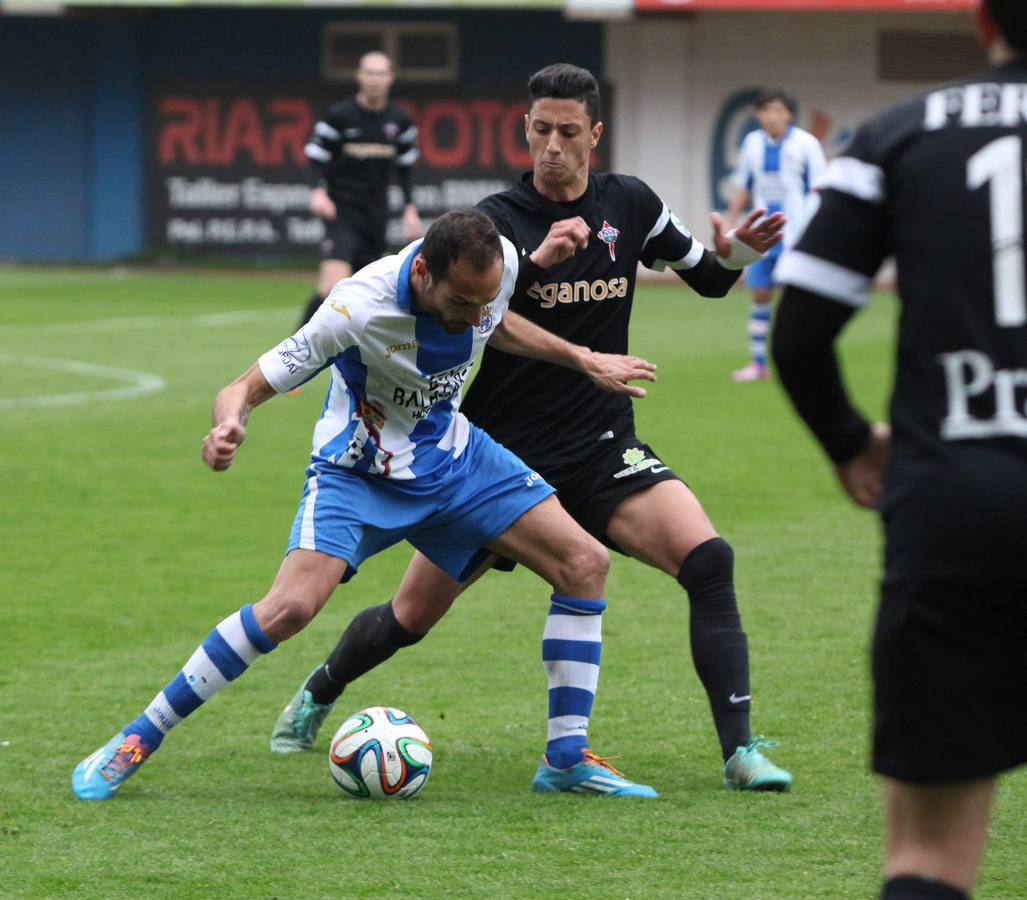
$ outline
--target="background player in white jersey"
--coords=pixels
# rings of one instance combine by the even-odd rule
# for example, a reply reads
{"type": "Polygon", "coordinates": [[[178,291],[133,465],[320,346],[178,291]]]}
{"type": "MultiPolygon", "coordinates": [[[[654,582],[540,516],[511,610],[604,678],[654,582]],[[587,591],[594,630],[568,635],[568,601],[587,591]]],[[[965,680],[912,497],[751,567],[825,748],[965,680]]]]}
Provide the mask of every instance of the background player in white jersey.
{"type": "MultiPolygon", "coordinates": [[[[637,392],[623,383],[631,378],[652,378],[652,366],[638,359],[595,354],[561,340],[506,310],[519,268],[518,253],[483,213],[469,210],[446,214],[434,223],[424,240],[340,283],[309,324],[268,352],[215,398],[212,427],[203,442],[203,460],[216,471],[229,468],[243,439],[253,407],[331,367],[332,379],[322,416],[315,428],[311,464],[285,558],[267,595],[223,620],[143,712],[73,770],[72,788],[80,799],[105,800],[159,747],[167,732],[256,660],[309,624],[341,581],[348,581],[366,558],[405,538],[456,580],[465,579],[491,550],[522,562],[554,586],[550,619],[563,651],[560,660],[598,657],[608,555],[602,545],[576,525],[553,496],[553,487],[459,413],[460,392],[476,356],[490,338],[511,352],[526,353],[591,372],[609,388],[637,392]]],[[[532,256],[538,265],[548,266],[588,242],[583,221],[558,222],[532,256]]],[[[597,762],[581,766],[607,790],[646,796],[652,790],[624,780],[597,762]]]]}
{"type": "MultiPolygon", "coordinates": [[[[787,790],[793,779],[760,751],[769,745],[751,733],[748,647],[734,591],[732,547],[717,533],[696,496],[635,432],[631,398],[604,393],[575,373],[540,363],[522,365],[516,357],[489,349],[462,405],[469,418],[511,449],[556,487],[562,504],[585,529],[611,547],[670,574],[674,590],[687,590],[690,648],[694,666],[707,693],[724,764],[722,776],[728,787],[749,790],[787,790]]],[[[783,216],[755,211],[734,234],[725,234],[719,215],[713,215],[715,249],[704,249],[645,182],[627,175],[589,172],[589,157],[602,134],[599,87],[591,72],[569,64],[554,64],[530,78],[526,136],[535,167],[509,190],[486,198],[479,206],[517,247],[534,247],[556,223],[581,217],[592,235],[589,245],[545,272],[523,264],[510,307],[566,340],[607,352],[626,353],[635,281],[639,263],[654,269],[669,267],[702,296],[723,297],[739,277],[741,267],[779,240],[783,216]]],[[[276,753],[310,749],[328,709],[349,682],[422,637],[441,618],[464,587],[420,554],[416,554],[393,600],[358,613],[323,666],[318,666],[285,708],[273,730],[271,746],[276,753]]],[[[541,647],[549,676],[548,748],[532,784],[537,791],[573,790],[585,742],[574,726],[583,695],[551,659],[553,640],[547,627],[541,647]]],[[[494,560],[496,569],[511,568],[506,560],[494,560]]]]}
{"type": "Polygon", "coordinates": [[[748,326],[750,362],[732,374],[732,380],[746,382],[770,378],[767,362],[767,344],[772,312],[775,266],[782,250],[793,244],[805,219],[808,195],[825,168],[825,159],[820,143],[813,135],[794,125],[795,103],[789,95],[777,89],[762,92],[754,104],[760,128],[747,134],[743,140],[733,178],[737,189],[725,217],[730,228],[741,213],[752,205],[765,208],[770,212],[783,212],[787,218],[783,241],[747,269],[746,280],[754,295],[748,326]]]}
{"type": "Polygon", "coordinates": [[[326,223],[316,290],[306,305],[300,324],[309,320],[336,283],[381,257],[385,251],[388,210],[387,187],[390,176],[394,174],[404,197],[403,220],[406,240],[414,240],[421,232],[421,223],[413,197],[412,167],[419,156],[417,130],[406,111],[388,99],[394,78],[390,58],[377,50],[361,56],[355,75],[359,90],[354,97],[334,104],[321,115],[305,148],[313,184],[309,209],[326,223]]]}
{"type": "Polygon", "coordinates": [[[796,247],[778,265],[785,289],[774,334],[774,354],[782,384],[831,459],[844,489],[858,505],[882,510],[885,532],[884,570],[873,647],[873,769],[884,777],[887,831],[884,897],[890,900],[966,900],[983,856],[996,775],[1027,762],[1027,551],[1027,270],[1024,253],[1027,66],[1027,4],[1020,0],[985,0],[978,15],[995,69],[917,97],[881,113],[861,129],[844,155],[832,161],[819,189],[822,202],[796,247]],[[885,256],[895,254],[901,308],[890,428],[870,425],[850,404],[832,345],[852,313],[868,301],[872,279],[885,256]]]}

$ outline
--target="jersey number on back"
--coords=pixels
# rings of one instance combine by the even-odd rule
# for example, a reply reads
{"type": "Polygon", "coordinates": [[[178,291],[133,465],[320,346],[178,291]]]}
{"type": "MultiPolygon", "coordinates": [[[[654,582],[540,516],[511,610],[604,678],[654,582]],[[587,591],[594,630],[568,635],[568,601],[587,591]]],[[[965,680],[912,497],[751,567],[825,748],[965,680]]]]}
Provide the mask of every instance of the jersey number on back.
{"type": "Polygon", "coordinates": [[[967,186],[971,191],[990,183],[989,197],[996,321],[999,326],[1015,327],[1027,324],[1027,291],[1023,239],[1024,231],[1023,198],[1024,166],[1022,155],[1022,139],[1017,136],[1008,136],[990,142],[967,161],[967,186]]]}

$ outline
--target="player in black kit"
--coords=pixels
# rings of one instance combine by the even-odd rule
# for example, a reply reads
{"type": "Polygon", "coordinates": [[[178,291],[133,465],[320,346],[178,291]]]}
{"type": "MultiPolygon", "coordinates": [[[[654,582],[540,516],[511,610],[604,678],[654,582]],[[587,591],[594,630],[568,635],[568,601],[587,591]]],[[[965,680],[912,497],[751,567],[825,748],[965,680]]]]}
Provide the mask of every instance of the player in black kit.
{"type": "Polygon", "coordinates": [[[417,130],[404,110],[388,100],[393,78],[390,59],[381,52],[370,52],[361,57],[356,74],[359,90],[355,97],[333,104],[317,123],[305,150],[314,183],[310,204],[311,211],[325,221],[326,232],[322,247],[317,289],[305,308],[301,324],[308,322],[336,282],[380,258],[385,250],[388,212],[387,187],[394,170],[404,198],[404,230],[408,241],[420,235],[421,223],[412,198],[412,166],[418,156],[417,130]]]}
{"type": "MultiPolygon", "coordinates": [[[[486,347],[481,370],[460,409],[556,486],[561,503],[584,528],[613,548],[667,572],[689,593],[692,657],[709,697],[725,763],[724,784],[735,789],[787,790],[793,779],[759,752],[770,743],[750,735],[748,651],[733,588],[733,554],[687,486],[635,432],[630,398],[601,391],[588,377],[566,377],[549,363],[524,366],[508,354],[486,347]]],[[[510,190],[485,199],[480,206],[523,254],[512,308],[566,340],[603,353],[625,354],[637,265],[672,269],[700,295],[722,297],[738,279],[740,269],[778,242],[784,216],[755,211],[735,232],[724,233],[721,218],[714,213],[715,251],[703,248],[643,181],[629,176],[589,173],[589,158],[602,133],[598,85],[588,71],[564,63],[543,69],[530,78],[526,131],[535,168],[510,190]],[[553,222],[575,219],[587,224],[588,244],[563,263],[543,271],[532,263],[530,252],[541,244],[553,222]]],[[[322,719],[346,684],[404,647],[417,641],[441,618],[464,587],[416,554],[393,601],[357,614],[325,665],[317,668],[280,716],[272,737],[272,749],[281,752],[309,749],[322,719]]],[[[539,791],[567,790],[564,772],[572,772],[583,751],[566,733],[575,717],[560,714],[560,691],[569,689],[551,677],[548,752],[532,785],[539,791]]]]}
{"type": "Polygon", "coordinates": [[[832,461],[843,487],[858,505],[882,510],[885,529],[884,573],[872,655],[874,691],[873,768],[885,778],[887,833],[885,898],[967,898],[983,855],[995,775],[1027,761],[1027,709],[1021,696],[1027,677],[1027,274],[1024,252],[1024,183],[1027,135],[1027,5],[1021,0],[985,0],[979,12],[979,25],[997,67],[978,77],[930,92],[883,112],[860,130],[846,154],[832,162],[820,186],[821,204],[795,249],[778,268],[785,292],[774,336],[774,353],[783,385],[832,461]],[[853,312],[866,303],[873,275],[886,255],[897,258],[901,307],[896,380],[890,408],[891,429],[870,426],[851,406],[840,378],[832,343],[853,312]]]}

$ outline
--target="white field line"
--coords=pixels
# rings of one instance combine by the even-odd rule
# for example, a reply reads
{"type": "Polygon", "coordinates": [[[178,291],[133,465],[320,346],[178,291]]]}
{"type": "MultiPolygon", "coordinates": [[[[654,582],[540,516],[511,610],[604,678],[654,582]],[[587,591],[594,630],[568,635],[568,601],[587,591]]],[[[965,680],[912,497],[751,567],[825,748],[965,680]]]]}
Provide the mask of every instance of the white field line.
{"type": "MultiPolygon", "coordinates": [[[[104,400],[124,400],[160,392],[168,386],[162,376],[132,370],[109,367],[77,360],[23,356],[0,353],[0,363],[39,369],[63,371],[82,376],[119,379],[128,383],[120,387],[102,390],[5,398],[0,398],[0,410],[29,407],[41,408],[73,405],[104,400]]],[[[10,333],[30,331],[34,333],[71,333],[75,334],[137,329],[158,328],[176,324],[192,327],[217,327],[250,322],[258,322],[291,311],[295,312],[295,306],[268,310],[241,310],[199,315],[116,317],[94,320],[18,325],[0,325],[0,337],[10,333]]]]}
{"type": "Polygon", "coordinates": [[[109,389],[0,399],[0,410],[18,407],[49,407],[73,405],[104,400],[122,400],[151,394],[164,390],[168,383],[160,376],[132,370],[109,367],[75,360],[35,357],[21,357],[0,353],[0,364],[10,364],[31,368],[63,371],[77,375],[117,379],[128,382],[123,386],[109,389]]]}
{"type": "Polygon", "coordinates": [[[10,334],[22,334],[26,332],[45,334],[66,333],[78,334],[137,329],[159,328],[169,325],[212,327],[263,321],[267,319],[280,317],[287,312],[297,313],[298,306],[262,310],[240,310],[217,313],[193,315],[133,316],[78,321],[23,324],[0,324],[0,337],[10,334]]]}

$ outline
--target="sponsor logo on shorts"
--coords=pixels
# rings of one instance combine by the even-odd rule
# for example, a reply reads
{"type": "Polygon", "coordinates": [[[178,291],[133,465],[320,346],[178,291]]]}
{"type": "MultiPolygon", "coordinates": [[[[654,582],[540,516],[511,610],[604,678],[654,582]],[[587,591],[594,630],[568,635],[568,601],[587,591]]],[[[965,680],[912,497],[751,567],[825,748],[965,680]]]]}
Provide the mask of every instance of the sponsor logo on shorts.
{"type": "Polygon", "coordinates": [[[401,351],[415,349],[419,346],[419,342],[417,339],[407,342],[389,345],[385,350],[385,358],[389,359],[392,355],[401,351]]]}
{"type": "Polygon", "coordinates": [[[619,472],[615,473],[613,477],[617,479],[630,476],[648,470],[654,473],[666,471],[668,467],[662,464],[660,460],[652,457],[647,457],[645,451],[638,447],[624,450],[622,458],[627,467],[619,472]]]}

